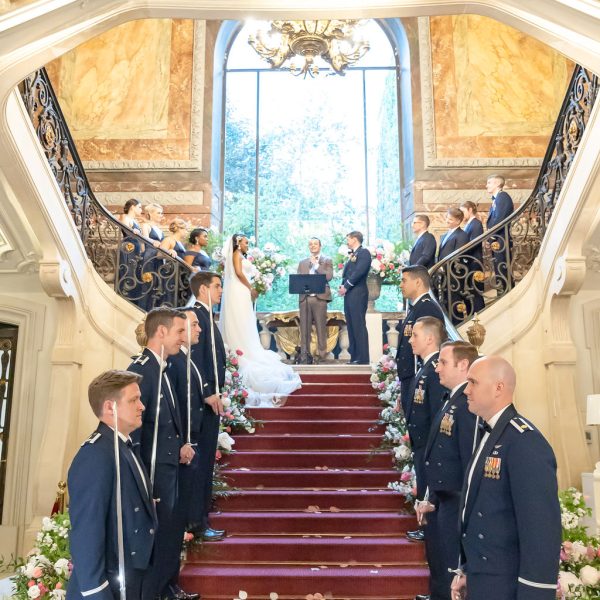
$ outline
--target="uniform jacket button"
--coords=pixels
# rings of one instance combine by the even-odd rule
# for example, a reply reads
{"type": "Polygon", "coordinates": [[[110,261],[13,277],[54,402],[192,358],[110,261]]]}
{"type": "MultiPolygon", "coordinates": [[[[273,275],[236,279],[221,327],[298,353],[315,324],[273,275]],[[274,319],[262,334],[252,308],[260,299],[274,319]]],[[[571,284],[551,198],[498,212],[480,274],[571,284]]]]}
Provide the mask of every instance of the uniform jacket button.
{"type": "Polygon", "coordinates": [[[466,538],[466,533],[463,533],[462,536],[464,538],[466,538]]]}
{"type": "Polygon", "coordinates": [[[131,552],[131,556],[133,556],[137,553],[134,551],[133,551],[131,552]]]}
{"type": "Polygon", "coordinates": [[[425,464],[427,466],[429,466],[430,462],[429,464],[429,461],[426,461],[425,464]]]}
{"type": "Polygon", "coordinates": [[[177,434],[176,437],[178,440],[180,436],[177,434]]]}
{"type": "Polygon", "coordinates": [[[134,510],[134,512],[139,512],[140,508],[139,507],[135,507],[134,510]]]}
{"type": "Polygon", "coordinates": [[[480,557],[483,559],[481,560],[487,561],[487,557],[485,556],[480,557]]]}
{"type": "Polygon", "coordinates": [[[484,539],[484,535],[480,533],[479,535],[478,533],[478,538],[480,539],[484,539]]]}
{"type": "Polygon", "coordinates": [[[149,531],[149,532],[152,536],[154,534],[154,530],[152,527],[149,531]]]}
{"type": "Polygon", "coordinates": [[[168,455],[171,456],[172,454],[172,452],[168,452],[168,455]]]}
{"type": "Polygon", "coordinates": [[[441,467],[442,465],[441,461],[440,463],[439,461],[437,464],[438,467],[441,467]]]}
{"type": "Polygon", "coordinates": [[[481,512],[477,512],[477,516],[479,517],[483,517],[482,513],[481,512]]]}
{"type": "Polygon", "coordinates": [[[138,533],[138,529],[135,529],[134,532],[136,535],[138,533]]]}
{"type": "Polygon", "coordinates": [[[171,438],[172,440],[172,436],[168,436],[169,441],[171,438]]]}
{"type": "Polygon", "coordinates": [[[437,480],[439,481],[436,483],[440,484],[444,482],[442,480],[437,480]]]}

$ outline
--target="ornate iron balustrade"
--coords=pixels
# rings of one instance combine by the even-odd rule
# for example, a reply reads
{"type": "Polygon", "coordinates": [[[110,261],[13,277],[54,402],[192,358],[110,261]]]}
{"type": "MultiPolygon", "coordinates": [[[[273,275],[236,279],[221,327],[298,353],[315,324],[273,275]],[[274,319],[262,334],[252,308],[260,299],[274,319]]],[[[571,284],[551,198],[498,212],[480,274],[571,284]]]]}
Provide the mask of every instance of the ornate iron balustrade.
{"type": "Polygon", "coordinates": [[[155,242],[141,236],[119,221],[96,199],[91,189],[73,140],[46,71],[43,67],[25,79],[19,86],[22,97],[41,145],[72,217],[87,254],[95,269],[106,283],[112,286],[119,295],[143,310],[149,310],[157,306],[184,306],[189,294],[189,277],[192,271],[186,263],[155,246],[155,242]]]}
{"type": "Polygon", "coordinates": [[[550,140],[535,187],[530,197],[510,216],[430,268],[433,288],[442,306],[453,323],[458,325],[472,318],[474,314],[497,301],[509,292],[526,275],[537,256],[568,172],[576,155],[598,92],[599,82],[598,77],[582,67],[576,66],[550,140]]]}

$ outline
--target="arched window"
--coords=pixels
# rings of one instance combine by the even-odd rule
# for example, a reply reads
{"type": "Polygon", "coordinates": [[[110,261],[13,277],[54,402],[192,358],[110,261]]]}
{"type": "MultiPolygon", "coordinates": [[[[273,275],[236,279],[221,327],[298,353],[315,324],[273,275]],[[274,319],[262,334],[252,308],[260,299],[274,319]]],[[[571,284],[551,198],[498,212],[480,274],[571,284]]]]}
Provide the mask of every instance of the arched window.
{"type": "Polygon", "coordinates": [[[345,76],[331,75],[324,71],[316,78],[294,76],[287,70],[272,70],[248,44],[249,34],[255,32],[255,25],[228,21],[222,27],[216,47],[214,141],[221,144],[213,147],[213,194],[221,204],[222,228],[226,234],[241,231],[256,238],[258,245],[271,241],[280,246],[294,260],[307,256],[307,239],[313,235],[323,240],[326,253],[335,253],[334,236],[356,229],[364,232],[367,243],[380,239],[400,240],[402,228],[402,191],[412,179],[412,117],[410,105],[409,60],[406,36],[398,20],[367,22],[364,36],[369,40],[370,50],[357,64],[347,69],[345,76]]]}

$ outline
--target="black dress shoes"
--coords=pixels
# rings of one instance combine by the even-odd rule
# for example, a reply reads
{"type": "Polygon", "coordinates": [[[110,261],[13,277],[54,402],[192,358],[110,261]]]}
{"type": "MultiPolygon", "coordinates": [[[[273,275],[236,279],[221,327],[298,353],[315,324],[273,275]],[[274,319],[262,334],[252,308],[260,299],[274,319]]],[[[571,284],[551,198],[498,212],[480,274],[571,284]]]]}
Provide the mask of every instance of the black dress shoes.
{"type": "Polygon", "coordinates": [[[172,584],[168,586],[168,593],[166,597],[169,600],[200,600],[200,595],[197,593],[189,593],[185,592],[182,588],[177,585],[172,584]]]}
{"type": "Polygon", "coordinates": [[[425,534],[423,530],[415,530],[413,531],[407,531],[406,536],[409,541],[419,542],[423,542],[425,538],[425,534]]]}
{"type": "Polygon", "coordinates": [[[208,542],[215,541],[219,541],[225,538],[226,530],[217,530],[210,528],[206,528],[202,534],[202,540],[208,542]]]}

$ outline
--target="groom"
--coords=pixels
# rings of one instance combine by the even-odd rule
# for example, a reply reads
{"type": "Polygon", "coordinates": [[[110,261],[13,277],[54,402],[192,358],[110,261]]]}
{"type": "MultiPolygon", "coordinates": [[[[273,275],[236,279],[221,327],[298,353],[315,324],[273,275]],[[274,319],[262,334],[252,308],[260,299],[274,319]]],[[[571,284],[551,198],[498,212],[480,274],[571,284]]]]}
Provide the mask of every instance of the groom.
{"type": "Polygon", "coordinates": [[[351,357],[350,364],[369,364],[369,355],[368,334],[366,324],[366,315],[368,300],[367,278],[371,264],[371,255],[370,251],[362,247],[363,237],[362,233],[358,231],[352,231],[347,236],[347,245],[349,249],[349,258],[344,267],[342,277],[342,284],[337,293],[344,298],[344,310],[349,338],[349,350],[351,357]]]}

